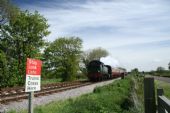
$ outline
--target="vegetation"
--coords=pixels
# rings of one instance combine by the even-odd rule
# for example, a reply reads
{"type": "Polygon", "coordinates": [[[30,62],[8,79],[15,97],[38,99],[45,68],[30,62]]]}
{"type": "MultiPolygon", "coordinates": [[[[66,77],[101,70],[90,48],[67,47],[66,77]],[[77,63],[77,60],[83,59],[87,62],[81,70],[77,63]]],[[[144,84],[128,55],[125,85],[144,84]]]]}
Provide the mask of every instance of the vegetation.
{"type": "Polygon", "coordinates": [[[81,59],[83,64],[84,64],[84,66],[80,68],[82,72],[82,73],[87,74],[87,64],[92,60],[100,60],[101,57],[105,57],[109,55],[108,51],[102,48],[99,47],[88,51],[84,51],[82,54],[82,55],[81,59]]]}
{"type": "Polygon", "coordinates": [[[44,77],[41,81],[41,84],[45,84],[56,83],[63,81],[62,80],[61,78],[55,79],[54,78],[50,79],[45,78],[44,80],[44,77]]]}
{"type": "Polygon", "coordinates": [[[99,47],[88,51],[85,51],[82,56],[83,61],[85,65],[89,63],[89,61],[94,60],[100,60],[101,57],[105,57],[109,55],[108,51],[102,48],[99,47]]]}
{"type": "Polygon", "coordinates": [[[157,67],[157,69],[155,70],[153,70],[149,72],[145,72],[145,74],[147,74],[155,76],[169,77],[170,77],[170,68],[169,70],[170,66],[170,63],[168,63],[168,70],[161,66],[157,67]]]}
{"type": "Polygon", "coordinates": [[[45,66],[45,68],[47,73],[51,73],[50,77],[51,76],[57,76],[56,73],[58,73],[60,77],[64,80],[62,81],[74,80],[78,70],[79,70],[79,66],[80,56],[82,45],[82,41],[81,39],[77,37],[72,37],[68,38],[62,37],[64,38],[59,38],[55,40],[55,41],[50,44],[50,46],[45,49],[44,56],[45,60],[44,60],[46,68],[45,66]]]}
{"type": "Polygon", "coordinates": [[[135,74],[131,73],[130,76],[131,74],[132,78],[133,83],[132,81],[133,85],[132,92],[131,91],[132,95],[132,96],[134,103],[134,108],[130,109],[133,111],[134,109],[135,113],[144,113],[144,94],[143,96],[144,92],[143,86],[144,88],[143,84],[144,76],[141,76],[141,73],[135,74]]]}
{"type": "MultiPolygon", "coordinates": [[[[141,74],[139,72],[138,74],[132,74],[135,75],[135,76],[132,77],[132,79],[134,82],[133,81],[134,90],[131,92],[134,94],[132,94],[135,101],[134,100],[134,105],[137,107],[135,107],[138,112],[139,113],[144,113],[144,92],[142,91],[144,91],[143,87],[144,89],[143,83],[144,77],[142,76],[136,76],[139,75],[141,74]]],[[[170,98],[170,88],[169,83],[168,83],[161,81],[155,80],[155,93],[156,91],[155,96],[156,98],[157,88],[163,88],[164,92],[164,95],[168,98],[170,98]]]]}
{"type": "Polygon", "coordinates": [[[74,80],[78,73],[80,57],[82,45],[82,39],[75,37],[62,37],[57,39],[51,43],[47,43],[43,38],[50,34],[48,30],[49,24],[48,26],[47,20],[36,11],[33,14],[28,11],[22,11],[14,6],[7,0],[1,0],[0,2],[2,7],[0,17],[0,88],[5,87],[9,87],[17,85],[23,85],[25,80],[25,75],[26,59],[31,58],[43,60],[43,70],[42,77],[49,79],[54,78],[58,79],[62,78],[63,81],[70,80],[74,80]]]}
{"type": "Polygon", "coordinates": [[[168,83],[161,81],[155,80],[155,89],[160,88],[162,88],[164,91],[164,95],[170,99],[170,87],[169,83],[168,83]]]}
{"type": "Polygon", "coordinates": [[[25,79],[24,80],[25,72],[25,65],[26,59],[27,57],[32,58],[36,58],[40,59],[41,58],[41,54],[40,52],[45,43],[43,39],[43,37],[47,36],[49,33],[48,29],[49,25],[47,24],[47,20],[37,12],[31,13],[27,11],[19,11],[19,9],[15,16],[15,19],[11,18],[9,20],[8,24],[1,25],[1,29],[0,48],[0,55],[2,59],[0,59],[0,63],[2,64],[0,68],[1,72],[0,73],[0,87],[11,86],[18,84],[23,84],[25,79]]]}
{"type": "Polygon", "coordinates": [[[8,22],[10,18],[11,19],[14,19],[15,16],[14,16],[16,13],[18,9],[12,5],[9,1],[10,0],[0,0],[0,9],[1,7],[0,12],[0,26],[8,22]]]}
{"type": "Polygon", "coordinates": [[[148,74],[156,76],[169,77],[170,77],[170,70],[156,70],[158,71],[154,71],[148,72],[148,74]]]}
{"type": "Polygon", "coordinates": [[[135,76],[139,76],[140,73],[139,72],[138,68],[135,68],[131,70],[131,74],[135,76]]]}
{"type": "Polygon", "coordinates": [[[160,67],[157,68],[157,72],[161,72],[160,73],[164,71],[165,69],[165,68],[160,66],[160,67]]]}
{"type": "Polygon", "coordinates": [[[74,99],[70,99],[65,101],[55,102],[53,102],[44,106],[35,107],[34,112],[39,113],[82,113],[137,113],[136,109],[135,111],[134,108],[134,104],[132,98],[131,92],[133,83],[132,79],[129,77],[124,79],[112,83],[112,84],[101,87],[96,88],[93,93],[84,95],[80,97],[74,99]]]}

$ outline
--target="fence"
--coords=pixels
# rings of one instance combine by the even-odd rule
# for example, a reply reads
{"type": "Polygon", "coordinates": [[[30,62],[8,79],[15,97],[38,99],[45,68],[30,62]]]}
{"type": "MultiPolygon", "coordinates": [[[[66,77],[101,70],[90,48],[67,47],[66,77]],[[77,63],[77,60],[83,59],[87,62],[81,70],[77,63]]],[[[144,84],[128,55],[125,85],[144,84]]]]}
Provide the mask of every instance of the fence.
{"type": "Polygon", "coordinates": [[[157,89],[157,97],[156,99],[155,96],[155,91],[154,82],[154,78],[150,77],[146,77],[148,78],[144,78],[144,101],[145,109],[145,113],[157,113],[155,112],[162,113],[170,113],[170,100],[168,99],[163,95],[164,93],[163,89],[157,89]],[[156,104],[156,100],[157,98],[157,107],[156,104]]]}

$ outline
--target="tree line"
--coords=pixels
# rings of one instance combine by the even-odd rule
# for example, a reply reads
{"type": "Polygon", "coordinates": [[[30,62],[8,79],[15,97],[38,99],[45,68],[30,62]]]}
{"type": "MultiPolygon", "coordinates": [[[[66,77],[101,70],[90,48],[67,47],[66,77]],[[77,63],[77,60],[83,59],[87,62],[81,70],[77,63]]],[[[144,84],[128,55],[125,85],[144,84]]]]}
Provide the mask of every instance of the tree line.
{"type": "Polygon", "coordinates": [[[0,88],[9,86],[9,87],[17,85],[23,85],[25,81],[25,76],[26,58],[32,58],[39,59],[43,61],[42,78],[62,78],[63,81],[75,80],[79,70],[80,71],[85,74],[87,73],[86,66],[90,60],[99,59],[108,55],[109,54],[106,50],[101,48],[97,48],[90,50],[86,51],[82,51],[82,44],[83,42],[81,38],[77,37],[59,37],[52,42],[47,42],[44,38],[50,34],[49,28],[49,24],[47,23],[47,19],[40,15],[38,11],[32,13],[27,10],[23,11],[18,8],[13,6],[8,0],[0,0],[0,4],[2,8],[0,10],[0,68],[0,88]],[[80,66],[80,64],[84,64],[84,66],[80,66]]]}
{"type": "Polygon", "coordinates": [[[142,71],[141,73],[138,69],[139,68],[135,68],[131,70],[131,73],[134,75],[138,76],[142,75],[142,76],[146,75],[159,76],[166,77],[170,77],[170,61],[168,64],[168,70],[167,70],[163,67],[162,66],[158,66],[155,70],[153,70],[146,72],[142,71]]]}

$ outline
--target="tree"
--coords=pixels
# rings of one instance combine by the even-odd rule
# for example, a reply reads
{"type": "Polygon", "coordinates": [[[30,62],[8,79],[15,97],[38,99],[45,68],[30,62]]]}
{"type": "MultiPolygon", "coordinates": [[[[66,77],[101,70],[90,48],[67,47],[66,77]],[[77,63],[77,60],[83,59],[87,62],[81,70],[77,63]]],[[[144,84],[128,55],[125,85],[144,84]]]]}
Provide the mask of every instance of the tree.
{"type": "Polygon", "coordinates": [[[27,57],[34,58],[41,58],[40,53],[41,48],[44,46],[44,42],[43,37],[48,35],[50,33],[48,30],[49,25],[47,24],[47,20],[36,11],[33,13],[31,13],[27,11],[18,11],[15,16],[15,19],[11,18],[9,18],[9,20],[8,24],[1,25],[1,29],[2,35],[0,39],[0,50],[2,50],[6,56],[8,71],[11,71],[11,74],[13,77],[14,75],[17,80],[19,84],[23,84],[24,79],[25,75],[25,65],[26,59],[27,57]]]}
{"type": "Polygon", "coordinates": [[[108,51],[100,47],[87,51],[84,51],[81,56],[81,61],[83,65],[84,63],[84,66],[82,67],[80,67],[81,72],[85,75],[87,74],[87,66],[90,61],[95,60],[100,60],[101,57],[105,57],[109,55],[108,51]]]}
{"type": "Polygon", "coordinates": [[[89,51],[85,51],[82,55],[82,60],[85,65],[86,65],[92,60],[100,60],[101,57],[105,57],[109,55],[108,51],[100,47],[93,49],[89,51]]]}
{"type": "Polygon", "coordinates": [[[8,77],[7,64],[6,56],[4,52],[0,50],[0,88],[3,87],[7,86],[5,85],[8,84],[8,79],[9,81],[8,77]]]}
{"type": "Polygon", "coordinates": [[[170,71],[170,63],[169,61],[168,68],[170,71]]]}
{"type": "Polygon", "coordinates": [[[139,72],[138,68],[135,68],[131,70],[131,73],[137,76],[139,76],[139,72]]]}
{"type": "Polygon", "coordinates": [[[0,0],[0,25],[5,24],[7,22],[9,22],[7,21],[11,18],[14,19],[15,15],[15,14],[17,11],[15,10],[19,10],[11,4],[9,0],[0,0]]]}
{"type": "Polygon", "coordinates": [[[47,72],[51,72],[51,76],[61,75],[60,76],[62,77],[63,81],[74,80],[78,70],[79,70],[79,64],[81,51],[82,45],[82,40],[80,38],[76,37],[71,37],[65,38],[67,37],[62,37],[55,40],[55,41],[50,44],[48,48],[44,51],[44,55],[45,63],[46,67],[45,67],[47,72]]]}
{"type": "Polygon", "coordinates": [[[83,52],[82,55],[82,61],[85,65],[86,67],[88,63],[93,60],[100,60],[101,57],[105,57],[108,56],[109,52],[108,54],[108,51],[100,47],[87,51],[83,52]]]}
{"type": "Polygon", "coordinates": [[[107,50],[103,49],[99,47],[100,48],[96,48],[92,50],[89,54],[89,58],[90,62],[92,60],[100,60],[101,57],[105,57],[108,56],[109,52],[108,54],[107,50]]]}
{"type": "Polygon", "coordinates": [[[165,68],[160,66],[158,67],[157,68],[157,72],[161,72],[165,70],[165,68]]]}

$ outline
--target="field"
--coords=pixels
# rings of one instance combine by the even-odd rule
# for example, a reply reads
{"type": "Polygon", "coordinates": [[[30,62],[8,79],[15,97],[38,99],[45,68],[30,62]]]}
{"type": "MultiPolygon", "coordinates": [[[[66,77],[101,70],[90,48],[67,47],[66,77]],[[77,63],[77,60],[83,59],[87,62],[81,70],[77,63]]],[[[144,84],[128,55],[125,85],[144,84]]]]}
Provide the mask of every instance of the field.
{"type": "MultiPolygon", "coordinates": [[[[66,100],[67,101],[53,102],[51,103],[43,106],[39,106],[34,109],[34,112],[37,113],[132,113],[132,109],[135,113],[134,103],[131,92],[133,88],[132,89],[133,82],[132,77],[128,77],[126,78],[112,83],[112,84],[102,87],[97,87],[94,91],[93,93],[84,95],[80,97],[72,99],[66,100]]],[[[28,111],[21,111],[22,113],[24,112],[25,113],[28,111]]],[[[12,113],[16,113],[13,111],[9,112],[12,113]]]]}
{"type": "Polygon", "coordinates": [[[170,99],[170,84],[165,82],[155,80],[155,89],[159,88],[163,88],[164,92],[164,95],[168,98],[170,99]]]}

